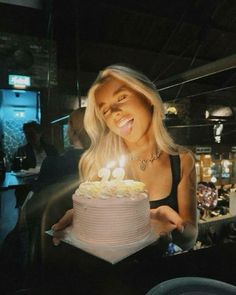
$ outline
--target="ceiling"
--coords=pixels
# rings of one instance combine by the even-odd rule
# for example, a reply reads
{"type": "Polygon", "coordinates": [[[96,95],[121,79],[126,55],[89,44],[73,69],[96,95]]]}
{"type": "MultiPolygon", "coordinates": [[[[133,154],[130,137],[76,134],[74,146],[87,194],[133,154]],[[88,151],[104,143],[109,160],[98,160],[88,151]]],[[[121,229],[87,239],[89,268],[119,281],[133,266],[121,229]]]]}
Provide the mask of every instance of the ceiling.
{"type": "Polygon", "coordinates": [[[105,66],[114,63],[123,63],[135,66],[149,76],[156,84],[164,101],[188,99],[197,104],[221,104],[236,108],[236,1],[208,0],[198,0],[194,1],[186,0],[163,0],[142,0],[116,1],[103,0],[99,1],[81,1],[76,5],[76,1],[58,1],[53,8],[54,18],[54,32],[57,39],[64,42],[59,42],[59,50],[64,58],[62,67],[75,66],[77,67],[82,92],[86,91],[97,72],[105,66]],[[78,53],[73,66],[69,60],[75,49],[78,53]],[[75,41],[76,49],[72,46],[75,41]]]}
{"type": "MultiPolygon", "coordinates": [[[[24,33],[33,34],[55,40],[57,45],[59,77],[59,84],[63,85],[65,78],[65,73],[73,73],[70,78],[78,81],[73,85],[79,85],[77,90],[80,94],[84,95],[100,69],[114,63],[123,63],[133,66],[142,71],[155,82],[163,100],[167,102],[188,105],[191,114],[189,119],[204,120],[206,108],[218,107],[219,105],[228,106],[236,113],[236,1],[232,0],[123,0],[116,1],[106,0],[84,0],[32,1],[32,7],[36,1],[43,9],[27,9],[24,13],[32,16],[22,18],[21,31],[24,25],[24,33]]],[[[20,32],[20,28],[14,28],[15,32],[20,32]]],[[[235,123],[235,116],[230,121],[235,123]]]]}

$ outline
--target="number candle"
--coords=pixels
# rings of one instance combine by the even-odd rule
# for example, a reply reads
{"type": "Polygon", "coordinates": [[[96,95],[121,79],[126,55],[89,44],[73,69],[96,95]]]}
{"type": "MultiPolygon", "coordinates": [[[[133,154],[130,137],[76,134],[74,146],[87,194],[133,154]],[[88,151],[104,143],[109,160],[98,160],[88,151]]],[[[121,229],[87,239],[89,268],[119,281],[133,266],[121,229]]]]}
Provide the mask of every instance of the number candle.
{"type": "Polygon", "coordinates": [[[121,181],[123,180],[125,175],[125,171],[123,167],[125,163],[125,157],[123,156],[122,155],[119,161],[119,165],[120,167],[115,168],[112,173],[112,176],[116,179],[114,180],[121,181]]]}
{"type": "Polygon", "coordinates": [[[98,171],[98,175],[101,179],[101,182],[105,182],[108,181],[110,176],[111,172],[109,168],[102,168],[98,171]]]}
{"type": "Polygon", "coordinates": [[[116,179],[114,180],[120,181],[124,179],[125,173],[124,169],[120,167],[118,167],[114,169],[112,173],[112,176],[116,179]]]}
{"type": "Polygon", "coordinates": [[[98,175],[101,179],[101,183],[102,181],[103,183],[109,181],[109,180],[111,173],[110,168],[111,168],[116,164],[114,163],[116,162],[112,161],[108,163],[106,167],[102,168],[98,171],[98,175]]]}

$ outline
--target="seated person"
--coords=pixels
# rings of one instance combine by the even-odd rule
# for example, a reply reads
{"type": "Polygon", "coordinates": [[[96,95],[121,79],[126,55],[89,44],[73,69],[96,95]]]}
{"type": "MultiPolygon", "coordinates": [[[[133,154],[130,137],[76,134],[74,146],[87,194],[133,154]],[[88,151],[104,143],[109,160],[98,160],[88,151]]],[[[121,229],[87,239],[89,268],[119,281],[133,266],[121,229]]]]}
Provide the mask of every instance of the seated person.
{"type": "Polygon", "coordinates": [[[26,170],[30,168],[40,167],[42,163],[46,156],[50,156],[57,155],[58,153],[55,147],[45,142],[42,137],[42,130],[40,125],[36,121],[32,121],[27,123],[24,123],[23,127],[23,131],[27,142],[27,144],[19,147],[16,152],[13,159],[12,168],[13,171],[18,171],[22,169],[26,170]]]}
{"type": "Polygon", "coordinates": [[[62,154],[58,156],[50,156],[46,157],[42,164],[39,175],[37,180],[32,187],[32,191],[38,192],[47,185],[60,181],[62,177],[70,175],[78,175],[78,163],[80,158],[83,153],[89,146],[90,141],[83,127],[83,123],[85,108],[80,108],[73,111],[70,116],[68,122],[68,130],[67,130],[70,143],[71,146],[62,154]]]}
{"type": "MultiPolygon", "coordinates": [[[[42,130],[41,125],[34,121],[23,124],[23,129],[27,143],[26,145],[20,146],[14,156],[13,162],[11,167],[13,171],[18,171],[22,169],[27,170],[30,168],[36,168],[40,169],[42,163],[46,156],[51,156],[58,155],[56,148],[52,145],[45,142],[42,137],[42,130]]],[[[21,207],[27,195],[30,190],[30,186],[24,186],[26,187],[17,188],[15,192],[16,198],[16,207],[21,207]]]]}

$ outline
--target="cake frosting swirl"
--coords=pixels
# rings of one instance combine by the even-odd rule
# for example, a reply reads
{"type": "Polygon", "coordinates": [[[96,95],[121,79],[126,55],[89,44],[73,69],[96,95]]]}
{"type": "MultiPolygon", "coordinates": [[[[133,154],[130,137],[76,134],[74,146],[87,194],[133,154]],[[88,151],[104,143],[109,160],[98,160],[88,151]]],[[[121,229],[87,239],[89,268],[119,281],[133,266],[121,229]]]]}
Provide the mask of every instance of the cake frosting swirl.
{"type": "Polygon", "coordinates": [[[135,243],[144,239],[150,234],[150,210],[147,192],[145,190],[145,186],[142,182],[131,180],[124,180],[120,181],[112,180],[104,183],[99,181],[82,183],[76,191],[73,196],[74,217],[73,219],[72,232],[75,237],[82,241],[93,244],[106,245],[112,245],[117,246],[135,243]]]}

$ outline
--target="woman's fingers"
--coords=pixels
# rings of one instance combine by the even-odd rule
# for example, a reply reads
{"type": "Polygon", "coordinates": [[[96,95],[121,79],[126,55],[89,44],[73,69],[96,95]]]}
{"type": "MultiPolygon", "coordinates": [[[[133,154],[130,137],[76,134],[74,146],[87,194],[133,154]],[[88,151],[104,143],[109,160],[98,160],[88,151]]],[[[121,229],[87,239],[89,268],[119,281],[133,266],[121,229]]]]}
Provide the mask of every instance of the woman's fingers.
{"type": "Polygon", "coordinates": [[[66,229],[65,228],[72,223],[73,217],[73,209],[69,209],[71,210],[66,211],[65,215],[55,224],[52,227],[52,228],[54,231],[66,229]]]}
{"type": "Polygon", "coordinates": [[[57,246],[58,244],[59,246],[60,241],[63,237],[63,233],[62,230],[64,229],[71,224],[72,224],[73,216],[73,209],[69,209],[71,210],[66,211],[65,215],[55,224],[50,228],[53,230],[53,244],[57,246]]]}
{"type": "Polygon", "coordinates": [[[184,228],[184,224],[182,219],[179,215],[178,213],[168,206],[162,206],[156,209],[151,209],[150,215],[151,219],[155,224],[155,220],[160,222],[162,226],[161,227],[169,229],[170,231],[174,229],[176,229],[180,231],[181,232],[183,232],[184,228]]]}
{"type": "Polygon", "coordinates": [[[54,231],[53,234],[53,238],[52,240],[54,245],[57,246],[61,243],[60,242],[64,235],[63,231],[54,231]]]}

